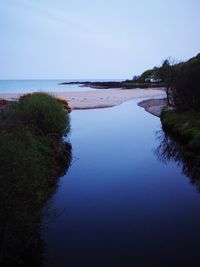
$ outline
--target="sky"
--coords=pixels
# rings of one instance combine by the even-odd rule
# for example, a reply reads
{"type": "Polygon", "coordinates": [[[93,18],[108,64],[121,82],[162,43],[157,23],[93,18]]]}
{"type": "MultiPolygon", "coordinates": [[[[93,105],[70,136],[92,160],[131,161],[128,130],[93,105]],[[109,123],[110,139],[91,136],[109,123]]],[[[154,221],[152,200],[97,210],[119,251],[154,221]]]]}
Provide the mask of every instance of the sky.
{"type": "Polygon", "coordinates": [[[160,65],[165,58],[171,57],[178,61],[186,60],[200,52],[200,0],[194,0],[88,0],[0,0],[0,79],[129,79],[149,68],[160,65]]]}

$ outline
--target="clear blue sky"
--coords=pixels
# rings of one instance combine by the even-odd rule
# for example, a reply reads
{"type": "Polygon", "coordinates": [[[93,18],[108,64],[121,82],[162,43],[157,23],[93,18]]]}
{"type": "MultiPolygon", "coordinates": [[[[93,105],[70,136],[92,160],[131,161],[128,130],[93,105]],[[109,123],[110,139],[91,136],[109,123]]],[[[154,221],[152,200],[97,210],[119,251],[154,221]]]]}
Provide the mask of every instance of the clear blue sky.
{"type": "Polygon", "coordinates": [[[0,79],[51,79],[62,78],[66,79],[85,78],[130,78],[148,68],[160,64],[163,59],[170,56],[179,60],[185,60],[200,52],[200,0],[194,0],[88,0],[0,0],[0,79]]]}

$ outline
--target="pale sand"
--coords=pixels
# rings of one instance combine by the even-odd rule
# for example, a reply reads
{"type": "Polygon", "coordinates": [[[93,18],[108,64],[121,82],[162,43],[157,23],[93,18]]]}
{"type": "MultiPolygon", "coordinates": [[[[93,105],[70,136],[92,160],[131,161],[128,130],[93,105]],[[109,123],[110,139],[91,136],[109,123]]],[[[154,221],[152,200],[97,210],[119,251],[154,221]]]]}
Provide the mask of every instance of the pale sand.
{"type": "MultiPolygon", "coordinates": [[[[162,96],[165,95],[165,91],[161,88],[157,89],[103,89],[91,91],[73,92],[58,92],[50,93],[57,97],[67,99],[71,108],[74,109],[88,109],[99,108],[112,107],[120,104],[124,102],[132,99],[148,97],[162,96]]],[[[16,94],[12,93],[10,94],[0,94],[0,98],[3,98],[9,100],[15,100],[19,98],[22,94],[16,94]]]]}
{"type": "Polygon", "coordinates": [[[167,107],[167,100],[165,99],[149,99],[138,103],[139,106],[144,108],[145,110],[146,111],[158,117],[160,117],[162,109],[165,107],[167,107]]]}

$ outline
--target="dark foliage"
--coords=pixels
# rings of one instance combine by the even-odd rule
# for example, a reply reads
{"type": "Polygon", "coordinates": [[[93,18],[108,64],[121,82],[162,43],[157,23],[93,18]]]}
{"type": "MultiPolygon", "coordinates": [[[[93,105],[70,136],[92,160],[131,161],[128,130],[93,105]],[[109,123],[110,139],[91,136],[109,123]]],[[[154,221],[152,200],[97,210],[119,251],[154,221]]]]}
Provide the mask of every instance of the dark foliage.
{"type": "Polygon", "coordinates": [[[160,131],[158,134],[158,139],[160,140],[160,144],[159,145],[155,151],[155,153],[159,160],[165,163],[169,161],[173,161],[175,162],[182,167],[182,170],[185,175],[190,178],[190,182],[197,187],[197,190],[200,191],[200,154],[194,153],[190,150],[184,145],[180,141],[177,137],[170,132],[170,136],[168,131],[166,132],[160,131]]]}
{"type": "Polygon", "coordinates": [[[162,111],[161,115],[161,119],[163,127],[164,130],[172,134],[178,138],[187,149],[200,154],[200,113],[194,112],[177,112],[174,110],[168,110],[166,111],[162,111]]]}
{"type": "Polygon", "coordinates": [[[41,223],[44,213],[44,209],[48,201],[56,189],[58,178],[66,172],[70,164],[71,158],[71,145],[63,141],[62,136],[68,132],[69,128],[69,121],[68,114],[61,105],[57,103],[53,97],[41,93],[36,95],[29,95],[24,97],[17,103],[9,103],[6,108],[0,110],[0,215],[0,266],[41,266],[43,258],[43,242],[41,236],[41,223]]]}
{"type": "Polygon", "coordinates": [[[184,111],[192,110],[196,111],[200,111],[200,54],[194,58],[185,63],[182,63],[174,66],[174,72],[171,84],[172,96],[173,102],[177,110],[184,111]]]}
{"type": "Polygon", "coordinates": [[[34,129],[34,131],[40,134],[45,135],[53,135],[58,138],[60,138],[68,133],[69,129],[69,119],[68,112],[58,103],[56,98],[52,96],[45,93],[34,93],[25,95],[20,98],[19,103],[16,108],[20,116],[20,120],[21,120],[23,124],[34,129]]]}
{"type": "Polygon", "coordinates": [[[177,111],[200,111],[200,53],[196,57],[192,58],[186,62],[184,62],[177,64],[172,64],[167,60],[165,60],[162,66],[159,70],[159,74],[161,78],[166,84],[166,89],[168,104],[173,105],[177,111]]]}

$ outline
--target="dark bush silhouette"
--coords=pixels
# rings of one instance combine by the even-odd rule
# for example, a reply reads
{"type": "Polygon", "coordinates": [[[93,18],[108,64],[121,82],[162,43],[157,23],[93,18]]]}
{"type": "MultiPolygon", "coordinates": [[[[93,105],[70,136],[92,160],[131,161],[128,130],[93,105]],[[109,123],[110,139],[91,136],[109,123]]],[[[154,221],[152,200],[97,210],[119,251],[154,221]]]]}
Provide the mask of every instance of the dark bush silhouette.
{"type": "Polygon", "coordinates": [[[58,138],[60,138],[68,133],[69,129],[69,118],[68,113],[64,107],[60,105],[55,97],[44,93],[34,93],[32,94],[28,94],[21,97],[18,104],[16,108],[16,112],[19,112],[21,122],[29,127],[34,128],[35,132],[40,131],[40,134],[47,135],[53,135],[58,138]]]}
{"type": "Polygon", "coordinates": [[[200,53],[196,57],[192,58],[186,62],[178,63],[180,64],[172,64],[169,60],[165,60],[162,66],[158,72],[160,77],[165,83],[168,102],[169,105],[173,105],[178,111],[200,111],[200,53]]]}
{"type": "Polygon", "coordinates": [[[169,132],[165,132],[161,131],[156,134],[158,134],[157,136],[160,141],[160,145],[156,148],[155,153],[159,160],[165,163],[170,162],[168,161],[173,161],[175,162],[182,167],[182,170],[185,175],[190,178],[190,182],[197,187],[197,190],[200,191],[200,155],[195,153],[191,152],[186,146],[179,142],[179,139],[178,139],[170,133],[170,135],[169,136],[169,132]]]}
{"type": "Polygon", "coordinates": [[[189,110],[200,111],[200,54],[194,58],[184,63],[179,64],[175,66],[174,67],[174,74],[173,79],[171,84],[172,90],[172,96],[175,107],[180,111],[187,111],[189,110]]]}
{"type": "Polygon", "coordinates": [[[69,121],[68,114],[60,104],[56,102],[54,98],[45,94],[37,94],[37,97],[32,95],[26,96],[20,99],[19,103],[8,103],[5,108],[0,109],[0,215],[0,266],[42,266],[43,256],[43,243],[41,235],[41,222],[43,218],[46,205],[55,191],[57,187],[58,178],[65,174],[70,165],[71,157],[71,145],[63,140],[62,136],[68,132],[69,128],[69,121]]]}

